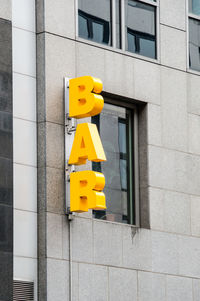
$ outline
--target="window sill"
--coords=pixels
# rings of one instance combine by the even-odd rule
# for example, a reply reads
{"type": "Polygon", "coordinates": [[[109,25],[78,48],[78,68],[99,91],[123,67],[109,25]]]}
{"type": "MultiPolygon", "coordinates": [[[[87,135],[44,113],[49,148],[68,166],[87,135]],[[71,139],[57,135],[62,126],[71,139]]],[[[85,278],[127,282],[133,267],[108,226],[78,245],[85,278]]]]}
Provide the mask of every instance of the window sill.
{"type": "Polygon", "coordinates": [[[91,216],[82,216],[78,214],[80,213],[76,213],[73,217],[73,219],[77,219],[78,218],[82,219],[91,220],[97,222],[103,223],[112,224],[125,227],[130,227],[135,229],[139,229],[140,227],[139,225],[135,225],[122,223],[118,222],[111,221],[98,219],[91,216]]]}
{"type": "Polygon", "coordinates": [[[200,71],[192,70],[194,69],[187,68],[187,73],[190,73],[191,74],[200,76],[200,71]]]}
{"type": "Polygon", "coordinates": [[[152,63],[156,64],[160,64],[160,60],[158,59],[154,59],[144,56],[134,53],[129,52],[126,50],[124,50],[111,47],[113,46],[109,46],[102,44],[98,43],[88,40],[78,37],[76,37],[76,41],[82,43],[83,43],[90,46],[94,46],[94,47],[110,51],[111,52],[117,53],[123,55],[134,58],[138,59],[152,63]]]}

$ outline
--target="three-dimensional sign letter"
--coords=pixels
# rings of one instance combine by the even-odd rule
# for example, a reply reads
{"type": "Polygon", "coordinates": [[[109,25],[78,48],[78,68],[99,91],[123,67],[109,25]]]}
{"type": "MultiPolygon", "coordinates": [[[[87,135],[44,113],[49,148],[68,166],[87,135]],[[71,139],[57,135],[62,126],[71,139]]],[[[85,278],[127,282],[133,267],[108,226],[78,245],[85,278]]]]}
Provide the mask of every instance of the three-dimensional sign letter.
{"type": "Polygon", "coordinates": [[[104,104],[104,100],[102,96],[98,95],[102,90],[103,86],[102,82],[98,79],[94,78],[90,76],[85,76],[83,77],[75,78],[69,80],[69,116],[72,117],[79,119],[79,118],[83,118],[96,115],[100,113],[102,111],[104,104]]]}
{"type": "Polygon", "coordinates": [[[81,171],[79,172],[71,173],[70,178],[70,197],[72,201],[70,207],[70,211],[82,212],[86,212],[90,209],[101,210],[105,210],[106,208],[105,200],[105,196],[102,191],[105,185],[105,178],[103,174],[98,172],[90,171],[81,171]]]}

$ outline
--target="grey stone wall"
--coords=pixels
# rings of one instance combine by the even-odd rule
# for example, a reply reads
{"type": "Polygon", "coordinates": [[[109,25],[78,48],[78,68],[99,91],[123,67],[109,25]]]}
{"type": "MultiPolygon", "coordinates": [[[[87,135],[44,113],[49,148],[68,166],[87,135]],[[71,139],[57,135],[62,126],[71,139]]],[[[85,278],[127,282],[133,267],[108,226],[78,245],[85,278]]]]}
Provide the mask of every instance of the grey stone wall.
{"type": "Polygon", "coordinates": [[[13,290],[12,288],[13,284],[13,123],[12,118],[13,114],[12,95],[12,25],[10,19],[10,15],[11,5],[9,1],[5,4],[0,2],[0,77],[0,301],[8,301],[12,300],[13,290]]]}
{"type": "Polygon", "coordinates": [[[187,70],[187,34],[186,30],[187,26],[185,1],[160,0],[160,24],[158,29],[160,34],[159,46],[160,50],[158,62],[150,62],[147,58],[141,59],[136,58],[129,53],[120,53],[111,48],[104,48],[100,45],[93,46],[88,42],[77,38],[75,34],[75,12],[74,1],[68,0],[53,1],[49,0],[45,1],[45,12],[42,0],[38,0],[38,31],[37,35],[38,75],[38,191],[39,213],[39,300],[58,301],[68,300],[69,288],[69,224],[64,213],[64,172],[63,77],[74,77],[88,75],[102,78],[105,92],[147,103],[140,117],[140,133],[146,133],[141,154],[147,154],[145,165],[140,154],[140,171],[143,176],[140,180],[140,193],[142,227],[138,230],[130,226],[91,219],[90,213],[77,215],[71,223],[73,271],[73,300],[80,301],[128,300],[151,301],[198,301],[200,297],[200,171],[200,100],[200,74],[193,74],[187,70]]]}

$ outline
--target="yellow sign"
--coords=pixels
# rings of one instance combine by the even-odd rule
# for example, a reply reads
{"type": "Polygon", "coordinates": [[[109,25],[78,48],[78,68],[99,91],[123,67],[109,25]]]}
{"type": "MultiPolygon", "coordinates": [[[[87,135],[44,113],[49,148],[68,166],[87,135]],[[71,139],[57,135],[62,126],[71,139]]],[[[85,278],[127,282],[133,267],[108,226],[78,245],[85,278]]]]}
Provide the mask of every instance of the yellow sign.
{"type": "Polygon", "coordinates": [[[85,212],[89,209],[101,210],[105,209],[105,196],[102,191],[105,185],[105,178],[103,174],[98,172],[90,171],[82,171],[78,172],[71,173],[70,180],[70,190],[71,198],[70,211],[75,212],[85,212]]]}
{"type": "Polygon", "coordinates": [[[84,123],[82,124],[78,124],[71,153],[68,163],[77,165],[86,164],[86,160],[88,159],[88,160],[96,162],[105,161],[106,159],[102,144],[100,138],[97,128],[95,124],[88,123],[84,123]]]}
{"type": "Polygon", "coordinates": [[[74,78],[76,79],[71,79],[69,82],[69,116],[80,119],[78,118],[83,118],[93,116],[99,114],[102,110],[104,105],[104,101],[102,96],[97,94],[101,93],[103,87],[102,82],[98,79],[88,76],[83,76],[85,77],[74,78]]]}
{"type": "MultiPolygon", "coordinates": [[[[102,191],[105,185],[105,178],[103,174],[89,170],[90,171],[83,171],[71,173],[70,178],[70,211],[75,212],[87,212],[89,209],[102,210],[106,209],[106,202],[104,193],[102,191]]],[[[98,79],[88,76],[71,79],[69,82],[69,117],[77,118],[78,119],[93,116],[98,114],[103,110],[104,101],[102,96],[98,95],[102,90],[102,82],[98,79]]],[[[68,163],[71,164],[78,165],[85,164],[87,159],[88,160],[96,162],[106,161],[106,158],[98,131],[95,124],[88,123],[78,124],[70,156],[68,163]]]]}

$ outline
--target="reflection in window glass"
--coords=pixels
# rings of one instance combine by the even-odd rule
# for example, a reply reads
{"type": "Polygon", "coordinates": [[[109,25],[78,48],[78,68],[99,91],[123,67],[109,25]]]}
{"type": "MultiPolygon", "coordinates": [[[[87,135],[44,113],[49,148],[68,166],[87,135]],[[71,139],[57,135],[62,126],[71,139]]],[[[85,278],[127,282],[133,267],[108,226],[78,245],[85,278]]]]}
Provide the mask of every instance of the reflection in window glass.
{"type": "Polygon", "coordinates": [[[153,58],[155,58],[155,50],[156,44],[155,40],[146,39],[141,38],[140,41],[140,50],[142,55],[147,56],[153,58]]]}
{"type": "Polygon", "coordinates": [[[88,32],[87,23],[87,19],[82,16],[79,16],[79,36],[80,36],[86,39],[88,38],[88,32]]]}
{"type": "Polygon", "coordinates": [[[132,153],[129,151],[132,150],[132,117],[131,110],[121,107],[108,104],[105,104],[102,112],[100,115],[92,117],[92,122],[96,124],[99,130],[104,149],[106,154],[107,160],[106,162],[99,163],[93,162],[93,170],[101,172],[105,175],[106,183],[104,191],[106,196],[107,210],[105,211],[94,211],[94,217],[124,223],[132,223],[133,214],[130,211],[130,202],[133,202],[131,195],[130,195],[132,179],[132,153]]]}
{"type": "Polygon", "coordinates": [[[116,46],[117,48],[121,48],[121,0],[116,0],[116,46]]]}
{"type": "Polygon", "coordinates": [[[200,15],[200,1],[198,0],[189,0],[189,12],[197,15],[200,15]]]}
{"type": "Polygon", "coordinates": [[[128,32],[127,34],[128,44],[128,51],[132,52],[136,52],[136,39],[134,35],[128,32]]]}
{"type": "Polygon", "coordinates": [[[93,22],[92,24],[93,28],[93,39],[95,42],[102,43],[103,39],[103,24],[93,22]]]}
{"type": "Polygon", "coordinates": [[[200,21],[193,19],[190,18],[189,21],[189,65],[191,69],[195,70],[200,71],[200,21]]]}
{"type": "Polygon", "coordinates": [[[141,2],[130,0],[126,0],[126,30],[127,34],[126,49],[131,52],[137,53],[151,58],[156,58],[156,18],[156,9],[154,6],[146,4],[141,2]]]}
{"type": "Polygon", "coordinates": [[[110,45],[111,43],[111,11],[110,6],[111,8],[110,0],[102,0],[100,1],[96,0],[90,1],[92,0],[78,0],[78,7],[79,5],[78,13],[79,19],[78,17],[79,27],[79,36],[86,39],[89,39],[95,42],[102,43],[110,45]]]}

